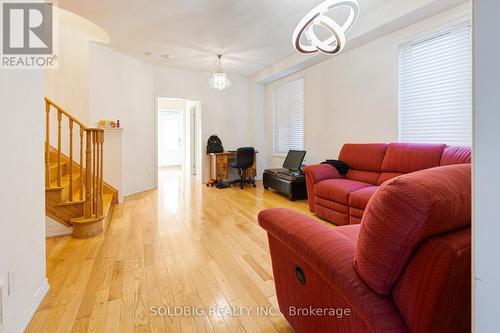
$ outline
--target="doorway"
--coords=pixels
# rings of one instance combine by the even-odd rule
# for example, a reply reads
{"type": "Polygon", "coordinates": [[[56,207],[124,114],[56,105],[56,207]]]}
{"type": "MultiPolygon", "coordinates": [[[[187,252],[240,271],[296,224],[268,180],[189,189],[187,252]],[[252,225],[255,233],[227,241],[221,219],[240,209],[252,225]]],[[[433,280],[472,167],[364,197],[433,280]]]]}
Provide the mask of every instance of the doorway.
{"type": "Polygon", "coordinates": [[[159,97],[157,101],[156,124],[156,144],[157,148],[156,161],[156,167],[157,171],[156,178],[158,185],[158,173],[172,171],[177,172],[181,172],[183,176],[195,178],[201,178],[201,132],[200,101],[196,100],[176,98],[167,98],[159,97]]]}
{"type": "Polygon", "coordinates": [[[158,118],[159,133],[158,138],[158,167],[182,167],[184,147],[185,143],[183,129],[184,129],[183,118],[180,110],[172,111],[164,110],[160,110],[158,118]]]}

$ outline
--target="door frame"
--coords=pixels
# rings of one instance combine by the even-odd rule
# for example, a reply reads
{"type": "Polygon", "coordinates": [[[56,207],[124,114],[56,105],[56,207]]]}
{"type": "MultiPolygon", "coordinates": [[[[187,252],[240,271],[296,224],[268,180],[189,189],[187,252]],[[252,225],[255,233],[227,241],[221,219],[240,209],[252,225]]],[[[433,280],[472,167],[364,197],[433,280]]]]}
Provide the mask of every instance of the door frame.
{"type": "MultiPolygon", "coordinates": [[[[194,158],[190,158],[190,162],[191,166],[188,167],[190,177],[195,177],[197,181],[201,181],[203,172],[202,148],[202,144],[201,140],[202,136],[202,102],[201,98],[193,97],[184,98],[174,97],[163,97],[155,96],[154,123],[154,147],[155,151],[154,156],[154,166],[153,170],[155,187],[158,188],[158,168],[159,153],[158,140],[159,127],[158,121],[159,111],[159,101],[163,99],[170,100],[184,100],[186,103],[191,102],[195,105],[195,109],[190,112],[193,116],[190,122],[192,125],[189,135],[191,136],[190,145],[195,147],[190,147],[192,156],[194,153],[194,158]]],[[[187,112],[186,113],[186,107],[182,115],[185,117],[187,112]]]]}

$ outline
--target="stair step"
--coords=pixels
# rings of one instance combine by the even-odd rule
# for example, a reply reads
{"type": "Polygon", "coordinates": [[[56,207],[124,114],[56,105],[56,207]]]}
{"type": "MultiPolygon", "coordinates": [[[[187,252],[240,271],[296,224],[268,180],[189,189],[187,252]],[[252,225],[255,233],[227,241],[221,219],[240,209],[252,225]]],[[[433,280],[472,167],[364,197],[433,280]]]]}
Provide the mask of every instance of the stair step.
{"type": "MultiPolygon", "coordinates": [[[[57,180],[53,179],[50,184],[50,187],[46,187],[46,191],[60,191],[61,195],[60,199],[61,203],[69,201],[69,190],[70,178],[68,174],[61,177],[61,185],[59,188],[57,185],[57,180]]],[[[80,180],[80,173],[73,173],[73,201],[79,200],[80,180]]]]}
{"type": "MultiPolygon", "coordinates": [[[[56,163],[49,163],[49,171],[50,179],[52,180],[57,179],[57,169],[58,164],[56,163]]],[[[61,162],[61,175],[63,176],[67,174],[68,172],[68,166],[66,162],[61,162]]]]}
{"type": "Polygon", "coordinates": [[[71,219],[71,223],[73,226],[73,231],[72,235],[76,238],[85,238],[92,237],[101,233],[105,230],[106,226],[105,225],[107,220],[109,222],[112,212],[112,208],[113,194],[103,194],[103,216],[99,217],[84,218],[83,216],[71,219]]]}

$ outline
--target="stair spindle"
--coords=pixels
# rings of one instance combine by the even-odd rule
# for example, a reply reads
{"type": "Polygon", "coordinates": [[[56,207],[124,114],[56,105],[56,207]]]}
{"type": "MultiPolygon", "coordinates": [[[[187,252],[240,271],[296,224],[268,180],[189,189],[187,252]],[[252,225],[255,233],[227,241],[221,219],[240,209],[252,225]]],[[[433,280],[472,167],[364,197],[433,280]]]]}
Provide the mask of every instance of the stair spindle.
{"type": "Polygon", "coordinates": [[[101,168],[100,175],[101,175],[100,180],[100,199],[101,217],[103,214],[103,185],[104,173],[103,175],[104,167],[103,169],[104,161],[104,131],[101,131],[101,135],[100,150],[101,161],[100,168],[101,168]]]}
{"type": "Polygon", "coordinates": [[[101,139],[100,138],[101,134],[100,132],[96,132],[96,164],[96,216],[101,216],[101,190],[100,186],[101,170],[101,156],[100,154],[101,152],[99,148],[101,139]]]}
{"type": "Polygon", "coordinates": [[[57,186],[61,188],[61,180],[62,176],[61,167],[61,127],[62,113],[59,109],[58,112],[58,143],[57,162],[57,186]]]}
{"type": "Polygon", "coordinates": [[[96,141],[97,139],[96,134],[97,134],[94,130],[93,133],[93,176],[92,180],[93,196],[93,213],[95,217],[97,212],[97,208],[96,183],[97,183],[96,178],[96,153],[97,155],[96,148],[96,141]]]}
{"type": "Polygon", "coordinates": [[[45,143],[45,183],[48,188],[50,185],[50,105],[47,101],[45,104],[46,118],[46,129],[45,138],[46,136],[45,143]]]}
{"type": "Polygon", "coordinates": [[[69,195],[69,201],[73,203],[73,120],[69,119],[69,135],[70,139],[69,146],[69,195]]]}
{"type": "Polygon", "coordinates": [[[104,135],[103,131],[99,131],[95,134],[97,134],[97,176],[96,180],[97,180],[96,188],[97,192],[97,196],[96,200],[97,202],[96,215],[99,217],[103,215],[103,201],[102,190],[103,168],[102,144],[104,135]]]}
{"type": "Polygon", "coordinates": [[[83,139],[84,141],[83,135],[84,131],[82,127],[80,126],[80,172],[80,181],[79,200],[82,201],[83,201],[84,178],[83,171],[83,164],[84,166],[83,157],[83,139]]]}
{"type": "Polygon", "coordinates": [[[92,140],[91,136],[92,132],[86,129],[86,187],[85,191],[86,193],[85,197],[84,210],[84,218],[87,219],[92,216],[92,196],[91,192],[92,180],[92,140]]]}

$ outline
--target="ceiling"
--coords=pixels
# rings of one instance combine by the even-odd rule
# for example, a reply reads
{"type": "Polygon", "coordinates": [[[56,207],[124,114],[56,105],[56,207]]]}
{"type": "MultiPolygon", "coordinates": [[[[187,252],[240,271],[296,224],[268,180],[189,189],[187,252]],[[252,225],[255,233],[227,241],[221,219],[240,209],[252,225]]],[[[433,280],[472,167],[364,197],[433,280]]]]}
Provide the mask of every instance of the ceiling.
{"type": "MultiPolygon", "coordinates": [[[[250,75],[286,57],[294,52],[291,41],[291,36],[296,25],[307,12],[325,0],[140,0],[59,0],[59,6],[84,17],[99,25],[110,34],[112,48],[156,65],[192,70],[211,71],[216,67],[216,56],[219,52],[224,55],[223,66],[226,72],[235,74],[250,75]],[[171,55],[172,59],[163,59],[161,55],[171,55]],[[151,51],[153,55],[144,55],[151,51]]],[[[394,0],[358,0],[361,8],[361,17],[394,0]]]]}

